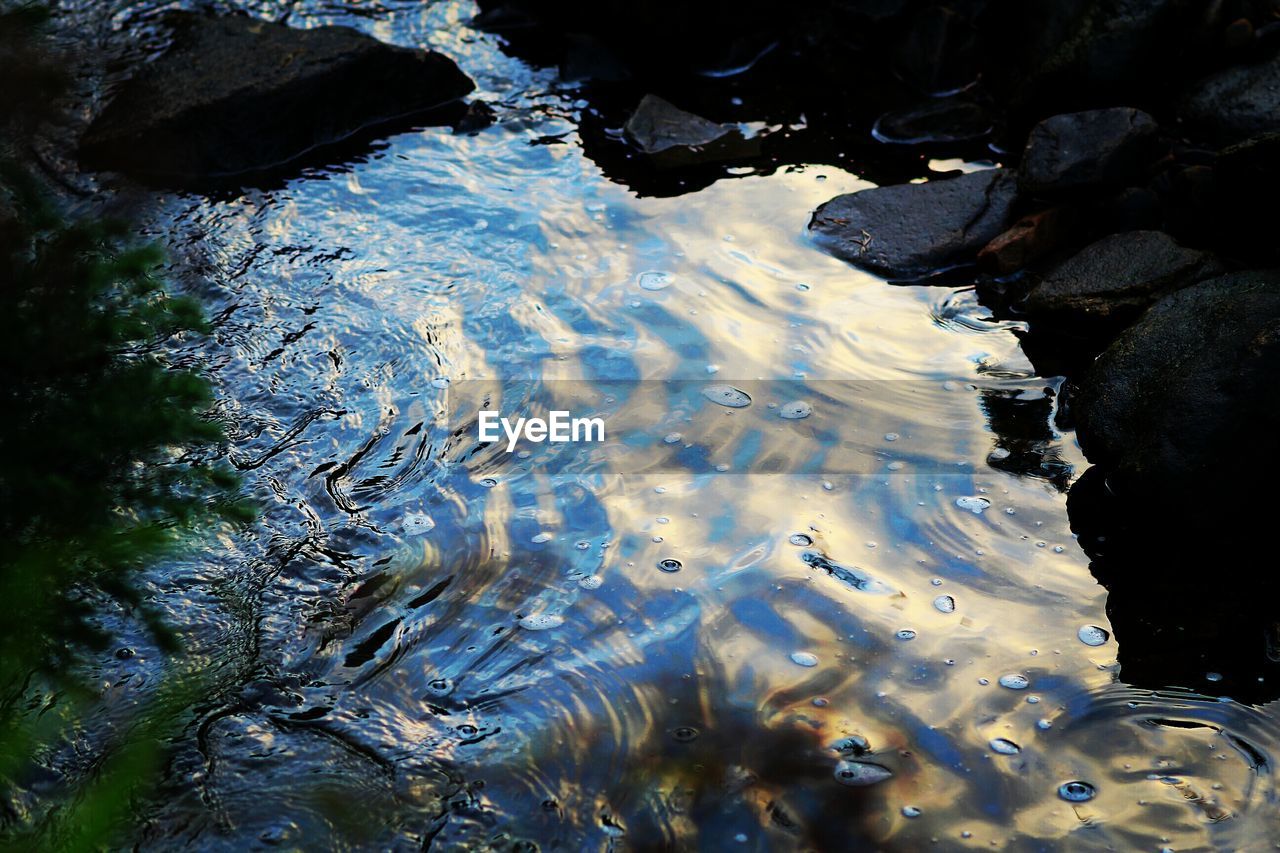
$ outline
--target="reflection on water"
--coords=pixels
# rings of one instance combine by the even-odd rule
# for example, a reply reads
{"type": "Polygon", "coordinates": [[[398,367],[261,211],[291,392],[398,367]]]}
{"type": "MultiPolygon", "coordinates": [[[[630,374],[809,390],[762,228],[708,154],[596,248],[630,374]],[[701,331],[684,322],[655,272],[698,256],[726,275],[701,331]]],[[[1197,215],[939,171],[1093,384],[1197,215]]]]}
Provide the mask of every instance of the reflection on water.
{"type": "MultiPolygon", "coordinates": [[[[656,845],[916,849],[928,842],[1030,849],[1261,847],[1274,827],[1276,722],[1267,710],[1207,697],[1197,662],[1176,661],[1128,687],[1125,631],[1070,531],[1063,490],[1084,466],[1072,439],[1053,430],[1058,380],[1035,375],[1010,328],[987,320],[968,292],[890,287],[810,248],[803,227],[817,203],[868,184],[831,166],[744,177],[676,198],[639,198],[603,177],[575,144],[575,95],[550,72],[533,71],[470,28],[466,3],[360,5],[349,13],[320,3],[295,3],[292,24],[346,22],[392,42],[429,44],[457,59],[499,111],[497,125],[470,137],[435,128],[396,136],[364,162],[228,200],[166,195],[151,220],[217,314],[216,344],[199,356],[220,384],[234,459],[267,507],[257,530],[155,575],[156,596],[218,684],[168,769],[166,797],[149,815],[146,842],[232,848],[266,844],[425,846],[651,847],[656,845]],[[785,429],[814,429],[818,446],[854,440],[868,452],[855,469],[766,468],[761,461],[790,452],[787,430],[728,430],[720,447],[733,470],[679,463],[621,470],[604,454],[554,470],[511,454],[476,454],[475,434],[438,417],[451,390],[486,382],[600,384],[672,379],[774,387],[833,379],[932,389],[945,405],[923,396],[823,419],[822,399],[795,393],[815,410],[785,429]]],[[[157,657],[146,652],[102,666],[107,682],[153,672],[157,657]]]]}

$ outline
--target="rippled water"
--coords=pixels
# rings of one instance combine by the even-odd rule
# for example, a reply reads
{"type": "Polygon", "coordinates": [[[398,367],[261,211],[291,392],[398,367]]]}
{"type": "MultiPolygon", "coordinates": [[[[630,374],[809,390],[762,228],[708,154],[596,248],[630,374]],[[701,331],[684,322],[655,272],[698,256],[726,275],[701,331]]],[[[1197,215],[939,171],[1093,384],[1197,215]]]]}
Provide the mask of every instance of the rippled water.
{"type": "MultiPolygon", "coordinates": [[[[260,524],[155,575],[155,594],[213,684],[178,746],[161,803],[149,809],[144,843],[236,849],[266,844],[302,845],[611,847],[917,849],[927,842],[1018,849],[1256,849],[1270,843],[1277,821],[1272,753],[1279,740],[1271,712],[1174,688],[1158,693],[1125,685],[1101,589],[1069,529],[1062,486],[1084,466],[1073,439],[1048,427],[1057,380],[1035,376],[1008,324],[993,323],[967,290],[891,287],[813,249],[803,232],[811,209],[832,196],[868,185],[828,165],[737,177],[678,198],[641,198],[605,179],[576,143],[574,90],[502,53],[495,38],[470,29],[467,3],[294,4],[291,24],[349,23],[392,43],[429,45],[455,58],[499,113],[496,125],[470,137],[435,128],[393,136],[363,161],[227,200],[164,194],[147,215],[150,229],[173,247],[175,275],[210,303],[217,333],[187,354],[217,381],[233,460],[265,507],[260,524]],[[506,453],[475,459],[475,435],[440,420],[453,388],[470,381],[712,380],[729,385],[770,380],[812,411],[790,421],[820,445],[855,441],[862,467],[826,475],[764,466],[792,445],[787,432],[733,432],[733,470],[622,469],[605,453],[555,473],[506,453]],[[812,381],[854,380],[887,389],[844,418],[824,418],[812,381]]],[[[139,639],[139,655],[102,664],[102,679],[126,695],[156,681],[157,659],[139,639]]],[[[125,8],[115,22],[129,27],[140,8],[125,8]]]]}

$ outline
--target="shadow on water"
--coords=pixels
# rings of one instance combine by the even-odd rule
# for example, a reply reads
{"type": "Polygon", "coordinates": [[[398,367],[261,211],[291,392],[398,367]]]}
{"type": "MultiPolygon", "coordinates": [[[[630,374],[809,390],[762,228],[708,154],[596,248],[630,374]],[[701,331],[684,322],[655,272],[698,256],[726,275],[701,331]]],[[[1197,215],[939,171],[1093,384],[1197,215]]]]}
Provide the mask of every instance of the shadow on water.
{"type": "Polygon", "coordinates": [[[1206,493],[1203,506],[1182,507],[1183,511],[1119,497],[1108,487],[1105,470],[1096,466],[1085,472],[1072,487],[1067,504],[1073,530],[1091,560],[1090,571],[1108,591],[1107,611],[1118,643],[1122,677],[1128,684],[1155,689],[1175,684],[1210,695],[1229,696],[1241,702],[1262,703],[1280,697],[1280,616],[1275,609],[1280,581],[1269,569],[1271,544],[1264,530],[1269,521],[1248,510],[1246,497],[1226,508],[1213,505],[1222,499],[1206,493]]]}

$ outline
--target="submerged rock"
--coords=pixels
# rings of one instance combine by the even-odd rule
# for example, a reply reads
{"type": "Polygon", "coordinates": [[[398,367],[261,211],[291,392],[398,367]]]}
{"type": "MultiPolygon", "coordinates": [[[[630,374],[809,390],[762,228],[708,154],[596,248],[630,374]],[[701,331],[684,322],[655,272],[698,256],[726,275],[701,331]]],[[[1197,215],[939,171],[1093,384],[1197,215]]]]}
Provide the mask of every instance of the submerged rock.
{"type": "Polygon", "coordinates": [[[1019,177],[1021,190],[1031,193],[1049,193],[1120,184],[1139,177],[1153,150],[1157,127],[1155,120],[1145,112],[1130,108],[1112,108],[1052,116],[1036,125],[1031,132],[1023,156],[1019,177]]]}
{"type": "Polygon", "coordinates": [[[434,52],[389,46],[349,28],[333,26],[302,30],[240,16],[212,17],[177,12],[173,47],[130,79],[87,130],[80,143],[80,159],[87,168],[116,170],[148,178],[179,180],[225,177],[267,170],[290,162],[321,146],[336,143],[374,125],[452,103],[472,91],[474,83],[449,59],[434,52]]]}
{"type": "Polygon", "coordinates": [[[1070,318],[1079,321],[1106,321],[1132,316],[1164,294],[1212,276],[1222,271],[1217,261],[1207,253],[1182,247],[1166,234],[1156,231],[1133,231],[1108,236],[1088,246],[1047,273],[1029,292],[1023,301],[1023,310],[1032,317],[1070,318]]]}
{"type": "Polygon", "coordinates": [[[689,148],[707,145],[737,132],[732,126],[719,124],[692,113],[682,110],[660,97],[651,94],[644,97],[625,125],[625,131],[629,139],[641,150],[648,154],[660,154],[675,148],[689,148]]]}
{"type": "Polygon", "coordinates": [[[858,266],[892,278],[920,277],[940,269],[972,261],[979,250],[1006,229],[1016,194],[1015,178],[1008,169],[993,169],[920,184],[906,184],[870,189],[839,196],[817,208],[808,226],[824,249],[858,266]]]}
{"type": "Polygon", "coordinates": [[[993,128],[992,118],[983,107],[971,100],[956,97],[931,100],[914,106],[885,113],[873,125],[872,134],[878,141],[894,144],[945,143],[979,139],[989,134],[993,128]]]}
{"type": "Polygon", "coordinates": [[[1184,119],[1195,128],[1222,142],[1237,142],[1256,135],[1280,131],[1280,54],[1260,64],[1232,66],[1197,82],[1187,91],[1181,112],[1184,119]]]}
{"type": "Polygon", "coordinates": [[[1081,446],[1087,457],[1107,471],[1107,481],[1114,493],[1179,507],[1193,516],[1212,493],[1232,503],[1250,492],[1236,492],[1266,470],[1257,466],[1275,457],[1280,433],[1280,397],[1275,392],[1275,377],[1280,374],[1280,270],[1231,273],[1171,293],[1159,301],[1105,350],[1073,391],[1071,405],[1081,446]]]}

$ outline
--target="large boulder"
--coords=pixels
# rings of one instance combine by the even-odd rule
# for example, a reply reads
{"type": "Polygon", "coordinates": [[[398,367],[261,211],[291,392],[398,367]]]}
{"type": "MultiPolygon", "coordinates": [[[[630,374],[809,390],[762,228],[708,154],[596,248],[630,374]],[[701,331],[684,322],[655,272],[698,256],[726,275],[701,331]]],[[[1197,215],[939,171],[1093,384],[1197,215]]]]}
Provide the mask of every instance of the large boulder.
{"type": "Polygon", "coordinates": [[[1225,143],[1237,142],[1256,135],[1280,131],[1280,54],[1260,64],[1232,66],[1197,82],[1186,93],[1181,111],[1184,120],[1198,131],[1225,143]]]}
{"type": "Polygon", "coordinates": [[[1009,169],[994,169],[918,184],[905,184],[876,188],[838,196],[817,208],[808,226],[824,249],[856,265],[890,278],[902,279],[919,278],[941,269],[973,261],[978,251],[1007,228],[1016,194],[1016,179],[1009,169]]]}
{"type": "Polygon", "coordinates": [[[1157,131],[1157,123],[1149,114],[1133,108],[1118,107],[1051,116],[1037,124],[1030,133],[1023,155],[1019,176],[1020,188],[1026,193],[1043,194],[1118,185],[1140,178],[1152,155],[1157,131]]]}
{"type": "Polygon", "coordinates": [[[173,47],[130,79],[90,126],[81,140],[80,159],[87,168],[121,171],[145,178],[180,180],[225,177],[271,169],[378,124],[431,110],[461,99],[475,87],[450,59],[434,52],[389,46],[347,27],[328,26],[302,30],[240,16],[208,17],[180,12],[173,16],[175,31],[173,47]]]}
{"type": "Polygon", "coordinates": [[[1228,502],[1237,514],[1246,491],[1280,450],[1280,395],[1276,395],[1276,377],[1280,375],[1280,270],[1231,273],[1174,292],[1164,297],[1102,352],[1070,396],[1080,444],[1089,460],[1105,469],[1110,489],[1127,499],[1138,498],[1206,517],[1215,500],[1228,502]]]}
{"type": "Polygon", "coordinates": [[[1187,286],[1221,272],[1222,268],[1211,254],[1179,246],[1168,234],[1156,231],[1133,231],[1108,236],[1091,244],[1052,269],[1032,287],[1022,302],[1022,310],[1033,318],[1051,318],[1079,323],[1106,323],[1131,317],[1166,293],[1187,286]]]}

